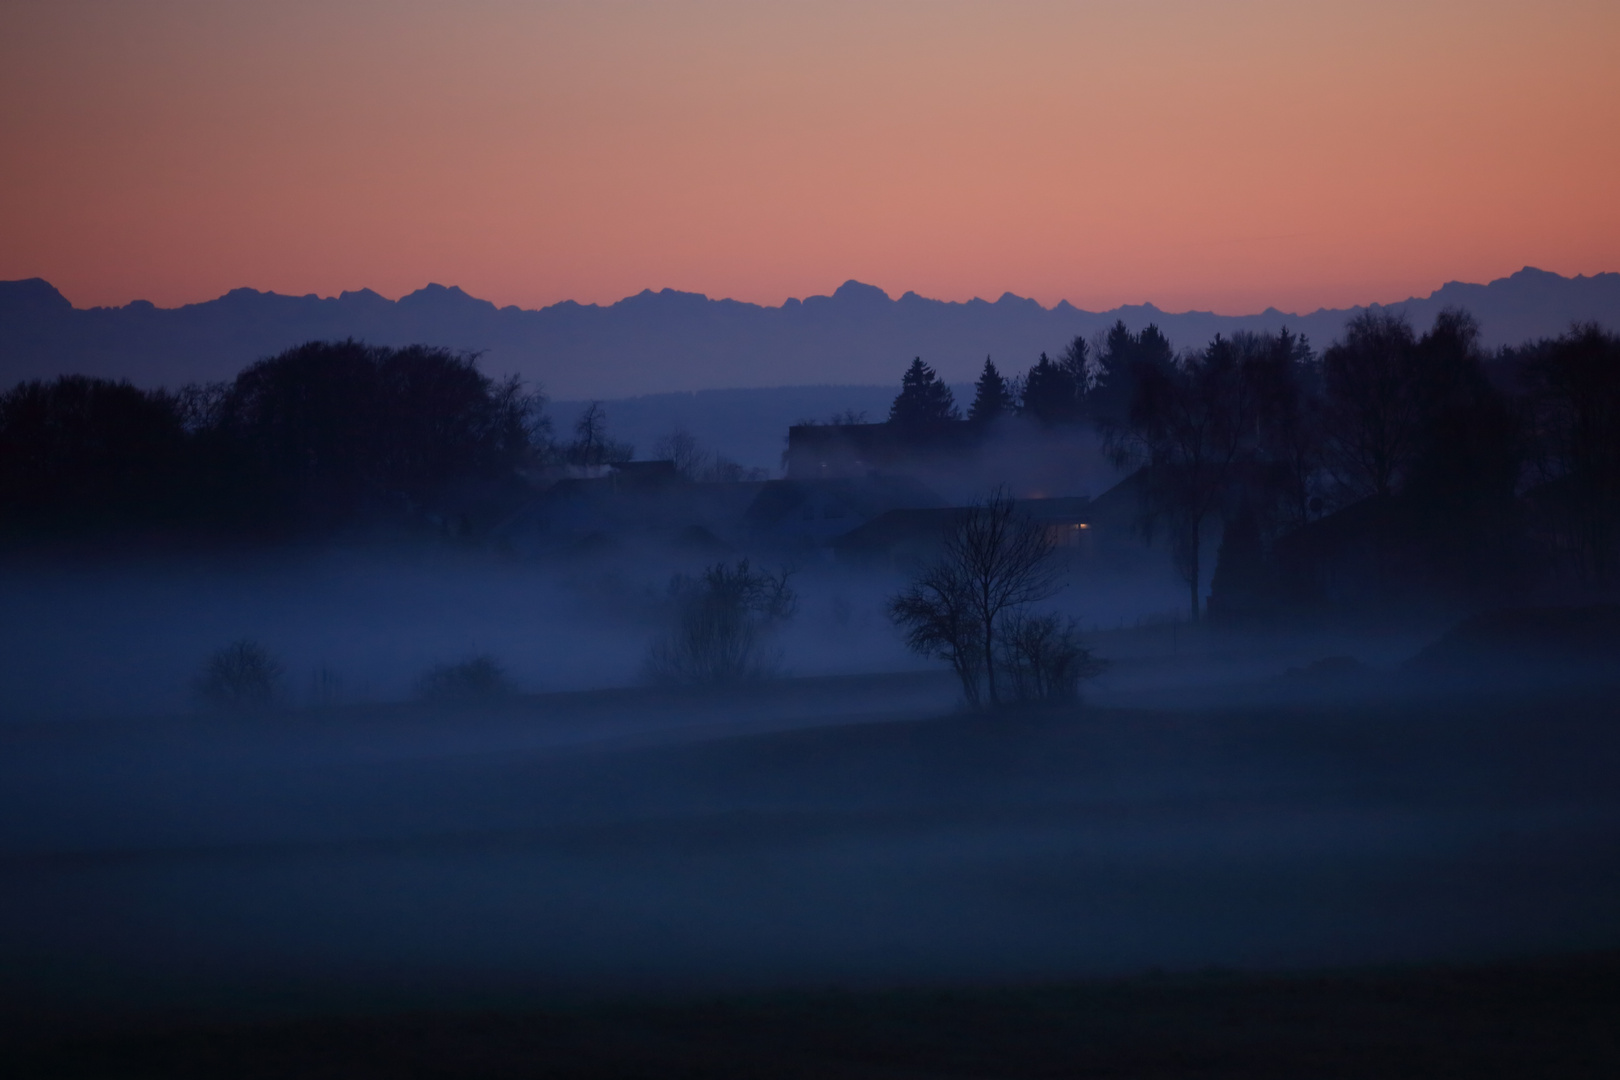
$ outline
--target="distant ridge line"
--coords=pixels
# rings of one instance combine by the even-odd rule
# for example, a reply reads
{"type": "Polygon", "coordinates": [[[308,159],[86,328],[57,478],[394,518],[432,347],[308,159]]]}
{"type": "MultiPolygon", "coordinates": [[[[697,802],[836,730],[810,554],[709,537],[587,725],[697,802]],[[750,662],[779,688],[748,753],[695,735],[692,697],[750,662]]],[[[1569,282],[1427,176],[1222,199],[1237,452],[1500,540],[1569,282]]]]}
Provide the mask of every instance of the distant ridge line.
{"type": "Polygon", "coordinates": [[[833,292],[768,306],[670,289],[642,291],[607,305],[563,301],[541,308],[499,307],[453,286],[430,284],[392,301],[367,288],[333,297],[293,296],[240,287],[212,300],[163,309],[139,299],[121,307],[75,308],[51,283],[39,278],[0,283],[0,383],[73,372],[165,385],[227,378],[254,360],[310,339],[354,337],[392,345],[418,342],[480,352],[488,371],[519,374],[563,398],[611,397],[744,386],[889,383],[912,356],[923,355],[951,382],[970,379],[987,354],[1011,370],[1026,367],[1042,352],[1057,352],[1075,335],[1090,337],[1121,319],[1133,330],[1154,321],[1179,348],[1199,345],[1217,333],[1291,327],[1323,346],[1339,334],[1345,321],[1359,311],[1401,309],[1423,326],[1444,306],[1466,306],[1479,318],[1487,345],[1509,344],[1560,332],[1577,320],[1620,326],[1620,272],[1571,277],[1529,267],[1483,285],[1450,281],[1426,297],[1300,314],[1276,310],[1234,317],[1198,311],[1166,312],[1150,302],[1091,313],[1063,299],[1049,308],[1009,292],[994,300],[940,301],[909,291],[894,299],[878,287],[849,280],[833,292]]]}

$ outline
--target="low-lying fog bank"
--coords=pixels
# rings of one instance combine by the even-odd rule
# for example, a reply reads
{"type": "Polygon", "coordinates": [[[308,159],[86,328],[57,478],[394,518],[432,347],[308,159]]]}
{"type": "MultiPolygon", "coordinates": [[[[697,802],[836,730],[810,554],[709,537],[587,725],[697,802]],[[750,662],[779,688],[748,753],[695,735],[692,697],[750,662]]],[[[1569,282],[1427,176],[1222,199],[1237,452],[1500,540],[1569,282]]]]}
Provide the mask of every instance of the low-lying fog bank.
{"type": "MultiPolygon", "coordinates": [[[[634,685],[641,682],[649,645],[664,628],[670,575],[702,567],[704,559],[665,552],[538,564],[473,551],[329,549],[214,558],[193,563],[120,561],[83,565],[6,565],[0,568],[0,592],[6,596],[6,618],[0,622],[0,722],[48,716],[130,716],[177,712],[195,708],[193,688],[206,657],[235,640],[252,639],[283,667],[283,706],[402,700],[431,668],[486,654],[502,667],[516,690],[531,693],[634,685]]],[[[813,565],[794,574],[800,608],[773,642],[785,671],[806,675],[933,669],[907,651],[882,612],[890,581],[813,565]]]]}
{"type": "Polygon", "coordinates": [[[1194,627],[1151,615],[1155,593],[1071,575],[1055,602],[1109,666],[1085,687],[1086,703],[968,712],[947,666],[908,654],[882,607],[898,578],[825,563],[794,568],[795,612],[767,641],[779,671],[722,691],[649,684],[648,651],[669,623],[669,575],[704,565],[669,553],[523,563],[483,553],[312,551],[250,562],[7,569],[8,617],[0,647],[0,999],[18,1008],[295,1009],[449,1005],[561,995],[1026,981],[1218,965],[1249,969],[1476,959],[1620,946],[1620,725],[1606,660],[1620,634],[1620,610],[1488,616],[1441,637],[1442,625],[1194,627]],[[203,657],[241,637],[259,641],[286,673],[281,697],[260,709],[207,712],[191,697],[203,657]],[[422,673],[471,656],[489,656],[506,671],[502,691],[473,702],[421,694],[422,673]],[[1581,679],[1524,644],[1557,627],[1593,646],[1581,679]]]}
{"type": "MultiPolygon", "coordinates": [[[[0,593],[6,597],[6,618],[0,621],[0,724],[55,717],[142,717],[195,710],[196,682],[208,656],[246,638],[260,644],[282,668],[281,708],[405,701],[430,669],[483,655],[500,665],[515,692],[538,693],[632,686],[644,682],[649,647],[668,626],[670,576],[701,571],[714,557],[659,548],[537,563],[475,551],[361,547],[213,556],[188,562],[127,560],[0,564],[0,593]]],[[[1444,623],[1409,622],[1395,628],[1210,632],[1182,623],[1175,583],[1155,556],[1144,566],[1066,564],[1062,589],[1044,606],[1076,622],[1110,668],[1091,690],[1099,701],[1137,700],[1142,693],[1253,682],[1329,656],[1350,656],[1375,669],[1390,670],[1440,632],[1444,623]]],[[[908,579],[896,571],[786,558],[758,565],[788,572],[796,598],[794,615],[774,630],[768,649],[784,675],[813,676],[944,670],[907,650],[886,611],[887,601],[908,579]]]]}
{"type": "Polygon", "coordinates": [[[201,718],[133,726],[29,725],[9,729],[0,758],[0,949],[8,997],[73,1006],[334,1007],[441,1004],[529,995],[1045,979],[1217,965],[1272,968],[1501,957],[1620,944],[1620,730],[1609,694],[1476,697],[1206,710],[1105,708],[986,716],[949,713],[947,684],[909,677],[786,684],[720,701],[636,692],[529,699],[489,713],[375,708],[221,724],[201,718]],[[620,710],[639,713],[610,741],[536,737],[550,725],[579,730],[620,710]]]}

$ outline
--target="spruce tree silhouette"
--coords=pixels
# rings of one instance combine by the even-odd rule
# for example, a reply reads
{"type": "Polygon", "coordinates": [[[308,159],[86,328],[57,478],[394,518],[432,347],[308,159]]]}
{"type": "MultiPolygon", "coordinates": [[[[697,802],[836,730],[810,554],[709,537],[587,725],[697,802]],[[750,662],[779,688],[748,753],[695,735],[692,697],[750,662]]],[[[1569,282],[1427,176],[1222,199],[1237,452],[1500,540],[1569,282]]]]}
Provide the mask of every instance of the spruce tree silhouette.
{"type": "Polygon", "coordinates": [[[892,403],[889,418],[889,423],[909,427],[923,426],[960,419],[952,392],[930,366],[921,361],[920,357],[915,359],[902,377],[902,389],[892,403]]]}
{"type": "Polygon", "coordinates": [[[1014,404],[1006,382],[993,363],[992,359],[987,356],[983,370],[975,385],[975,396],[969,411],[968,419],[978,423],[984,423],[1011,412],[1014,404]]]}
{"type": "Polygon", "coordinates": [[[1097,359],[1095,378],[1089,379],[1082,387],[1085,413],[1103,430],[1125,424],[1136,392],[1139,369],[1167,365],[1173,360],[1174,351],[1169,341],[1156,325],[1150,324],[1138,334],[1132,334],[1122,321],[1117,321],[1105,337],[1102,350],[1097,359]]]}
{"type": "Polygon", "coordinates": [[[1067,368],[1050,360],[1044,352],[1025,377],[1022,407],[1024,412],[1044,424],[1051,425],[1074,421],[1080,417],[1080,387],[1067,368]]]}

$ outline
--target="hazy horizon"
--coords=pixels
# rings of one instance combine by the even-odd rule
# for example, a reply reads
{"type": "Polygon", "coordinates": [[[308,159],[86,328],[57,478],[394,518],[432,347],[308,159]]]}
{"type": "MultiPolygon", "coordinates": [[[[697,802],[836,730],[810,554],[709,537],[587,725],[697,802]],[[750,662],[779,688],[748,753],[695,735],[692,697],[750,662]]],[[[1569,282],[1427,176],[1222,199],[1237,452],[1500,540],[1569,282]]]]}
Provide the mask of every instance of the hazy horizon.
{"type": "MultiPolygon", "coordinates": [[[[1048,303],[1007,290],[993,296],[976,295],[961,299],[923,295],[912,288],[898,294],[851,276],[830,290],[785,297],[777,302],[761,302],[665,286],[647,286],[609,301],[583,301],[568,296],[537,307],[520,304],[495,305],[497,310],[544,311],[554,307],[575,306],[603,309],[615,307],[644,297],[674,295],[776,310],[819,299],[831,299],[844,287],[881,291],[891,303],[912,298],[953,306],[986,305],[1011,302],[1032,303],[1049,312],[1067,308],[1088,314],[1109,314],[1120,310],[1151,309],[1170,315],[1210,315],[1237,318],[1277,314],[1298,317],[1379,307],[1389,308],[1433,298],[1450,286],[1487,286],[1525,274],[1551,274],[1572,282],[1620,276],[1620,269],[1566,274],[1527,264],[1516,270],[1478,281],[1449,278],[1427,291],[1400,297],[1356,299],[1342,305],[1290,310],[1268,303],[1264,307],[1222,311],[1214,308],[1167,308],[1156,303],[1150,296],[1105,307],[1091,307],[1066,295],[1048,303]]],[[[50,279],[37,276],[0,281],[0,285],[34,280],[45,281],[79,311],[117,309],[149,304],[164,311],[206,304],[242,292],[299,299],[339,300],[369,294],[394,304],[413,297],[431,296],[439,292],[458,293],[481,303],[495,304],[453,282],[431,280],[391,295],[364,284],[331,292],[287,292],[241,283],[214,295],[164,305],[137,294],[122,303],[79,304],[50,279]]]]}

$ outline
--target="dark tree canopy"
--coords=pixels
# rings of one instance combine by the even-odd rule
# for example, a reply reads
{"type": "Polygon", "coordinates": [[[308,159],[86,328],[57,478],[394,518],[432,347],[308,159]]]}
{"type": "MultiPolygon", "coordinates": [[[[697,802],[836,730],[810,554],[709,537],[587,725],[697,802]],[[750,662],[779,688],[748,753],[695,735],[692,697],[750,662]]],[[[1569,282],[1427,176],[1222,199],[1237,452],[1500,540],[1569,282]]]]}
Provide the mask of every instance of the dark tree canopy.
{"type": "Polygon", "coordinates": [[[0,397],[0,513],[11,528],[57,530],[126,528],[171,521],[182,511],[186,484],[185,433],[176,399],[162,392],[142,391],[131,384],[75,375],[22,383],[0,397]]]}
{"type": "Polygon", "coordinates": [[[1549,517],[1553,547],[1571,560],[1584,578],[1606,584],[1620,577],[1620,336],[1592,324],[1582,324],[1557,339],[1530,344],[1516,356],[1527,397],[1528,428],[1536,486],[1531,496],[1549,517]]]}
{"type": "Polygon", "coordinates": [[[1504,394],[1491,384],[1485,369],[1485,356],[1478,344],[1478,326],[1470,314],[1456,309],[1442,310],[1431,330],[1420,338],[1415,348],[1414,395],[1417,401],[1418,429],[1407,478],[1409,491],[1453,517],[1475,515],[1487,504],[1493,511],[1512,498],[1519,476],[1522,459],[1519,422],[1504,394]]]}
{"type": "Polygon", "coordinates": [[[1236,335],[1224,346],[1237,354],[1255,392],[1254,434],[1238,451],[1212,522],[1226,526],[1211,603],[1229,615],[1280,598],[1278,575],[1357,597],[1351,602],[1473,604],[1490,595],[1507,597],[1524,577],[1524,534],[1518,493],[1525,459],[1521,408],[1493,383],[1474,320],[1461,310],[1447,310],[1420,336],[1398,313],[1368,312],[1356,317],[1317,364],[1307,342],[1289,335],[1236,335]],[[1279,544],[1291,552],[1281,563],[1273,561],[1279,544]]]}
{"type": "Polygon", "coordinates": [[[959,419],[952,392],[930,366],[921,361],[920,357],[914,359],[903,376],[901,390],[891,405],[888,422],[904,426],[921,426],[959,419]]]}
{"type": "Polygon", "coordinates": [[[1325,420],[1335,475],[1350,499],[1371,496],[1387,497],[1396,490],[1417,450],[1421,404],[1414,374],[1417,338],[1403,315],[1387,312],[1365,312],[1349,321],[1344,339],[1328,348],[1323,357],[1325,420]]]}
{"type": "Polygon", "coordinates": [[[78,376],[20,384],[0,397],[0,513],[7,535],[23,541],[67,534],[92,542],[141,534],[156,539],[181,533],[219,538],[330,530],[366,516],[400,522],[425,518],[435,501],[472,481],[507,481],[545,445],[539,395],[525,394],[517,380],[495,381],[477,371],[473,358],[427,347],[392,349],[347,342],[307,344],[248,366],[233,382],[184,387],[178,394],[78,376]]]}
{"type": "Polygon", "coordinates": [[[1162,526],[1169,538],[1174,562],[1189,590],[1191,618],[1196,622],[1201,615],[1202,547],[1213,526],[1267,483],[1261,449],[1268,404],[1286,396],[1277,383],[1287,372],[1276,363],[1278,340],[1267,335],[1243,335],[1230,340],[1219,335],[1204,349],[1175,361],[1139,359],[1132,366],[1135,391],[1125,424],[1109,429],[1108,444],[1118,464],[1139,464],[1145,526],[1150,533],[1162,526]]]}
{"type": "Polygon", "coordinates": [[[1071,422],[1079,419],[1081,412],[1081,388],[1068,364],[1055,363],[1044,352],[1025,376],[1022,406],[1024,413],[1047,425],[1071,422]]]}
{"type": "Polygon", "coordinates": [[[1150,324],[1138,334],[1132,334],[1122,321],[1117,321],[1105,336],[1102,348],[1094,363],[1087,362],[1088,377],[1083,386],[1086,415],[1102,426],[1117,426],[1126,422],[1136,393],[1137,373],[1140,368],[1161,367],[1172,362],[1175,353],[1171,344],[1155,324],[1150,324]]]}
{"type": "Polygon", "coordinates": [[[479,372],[472,357],[423,346],[393,349],[349,341],[309,343],[248,367],[236,378],[220,407],[220,425],[229,438],[249,453],[272,489],[309,521],[340,521],[359,511],[414,511],[454,481],[499,476],[523,462],[532,450],[531,405],[515,379],[500,384],[479,372]]]}
{"type": "Polygon", "coordinates": [[[1300,528],[1326,509],[1323,472],[1325,449],[1322,422],[1320,365],[1305,336],[1291,334],[1285,326],[1277,335],[1240,333],[1233,336],[1234,344],[1255,364],[1260,392],[1259,456],[1264,463],[1263,478],[1270,491],[1252,493],[1249,509],[1285,528],[1300,528]]]}
{"type": "Polygon", "coordinates": [[[1460,596],[1514,577],[1511,532],[1523,459],[1521,425],[1515,406],[1489,379],[1475,321],[1466,312],[1449,308],[1419,337],[1401,315],[1371,311],[1349,321],[1344,338],[1324,353],[1322,410],[1327,469],[1342,505],[1366,498],[1379,501],[1378,559],[1382,565],[1395,560],[1420,569],[1426,582],[1460,596]]]}
{"type": "Polygon", "coordinates": [[[1090,386],[1095,373],[1091,355],[1092,351],[1091,346],[1083,336],[1077,335],[1069,342],[1057,363],[1073,382],[1077,394],[1083,397],[1090,386]]]}
{"type": "Polygon", "coordinates": [[[1014,402],[1006,382],[988,356],[981,374],[975,385],[975,394],[968,417],[972,421],[984,423],[1012,412],[1014,402]]]}

